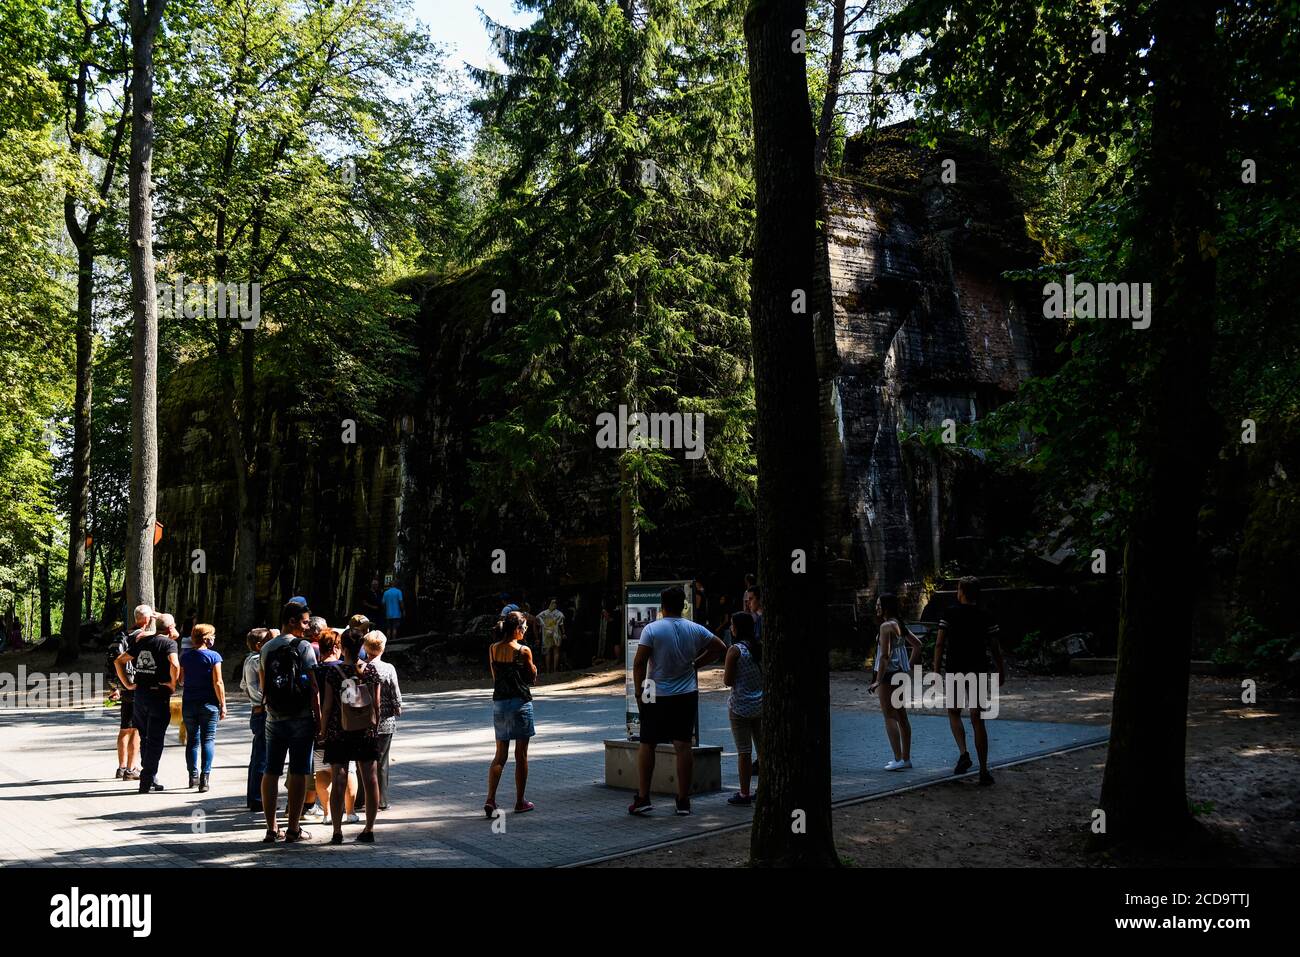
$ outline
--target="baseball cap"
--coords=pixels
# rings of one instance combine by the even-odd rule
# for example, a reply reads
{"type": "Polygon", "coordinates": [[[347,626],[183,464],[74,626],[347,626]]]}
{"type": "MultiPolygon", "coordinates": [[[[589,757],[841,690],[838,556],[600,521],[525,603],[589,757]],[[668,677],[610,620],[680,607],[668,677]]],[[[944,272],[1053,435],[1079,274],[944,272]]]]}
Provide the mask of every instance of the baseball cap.
{"type": "Polygon", "coordinates": [[[503,607],[499,615],[503,617],[512,612],[520,610],[518,605],[511,603],[503,607]]]}

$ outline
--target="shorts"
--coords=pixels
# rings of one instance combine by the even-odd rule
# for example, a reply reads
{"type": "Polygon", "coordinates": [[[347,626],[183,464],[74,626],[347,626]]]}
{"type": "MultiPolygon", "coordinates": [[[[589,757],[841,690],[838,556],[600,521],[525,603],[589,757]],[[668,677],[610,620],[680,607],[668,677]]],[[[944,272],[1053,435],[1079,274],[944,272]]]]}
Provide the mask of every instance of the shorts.
{"type": "Polygon", "coordinates": [[[134,717],[134,706],[135,696],[133,691],[123,689],[121,693],[120,708],[120,730],[135,730],[134,717]]]}
{"type": "Polygon", "coordinates": [[[266,720],[265,729],[267,759],[266,774],[278,779],[284,771],[286,754],[288,758],[288,774],[311,774],[313,748],[316,728],[315,719],[309,716],[284,720],[266,720]]]}
{"type": "Polygon", "coordinates": [[[506,742],[514,740],[526,740],[535,735],[532,700],[523,698],[493,700],[493,711],[495,739],[500,742],[506,742]]]}
{"type": "Polygon", "coordinates": [[[558,649],[561,645],[562,641],[561,636],[557,633],[548,634],[543,637],[543,646],[544,650],[558,649]]]}
{"type": "Polygon", "coordinates": [[[945,702],[948,710],[982,709],[981,689],[986,687],[987,678],[992,672],[987,663],[981,664],[973,661],[961,666],[948,668],[945,673],[944,692],[946,697],[950,688],[953,696],[945,702]]]}
{"type": "Polygon", "coordinates": [[[688,742],[692,741],[697,715],[698,691],[683,694],[658,696],[654,703],[638,703],[640,715],[640,739],[641,743],[660,744],[681,741],[688,742]]]}
{"type": "Polygon", "coordinates": [[[362,731],[344,731],[339,739],[325,741],[323,752],[324,763],[330,765],[346,765],[350,762],[368,762],[378,760],[378,736],[362,731]]]}
{"type": "Polygon", "coordinates": [[[748,755],[757,751],[755,745],[761,737],[761,729],[762,721],[761,717],[742,717],[729,712],[729,719],[738,752],[741,755],[748,755]]]}

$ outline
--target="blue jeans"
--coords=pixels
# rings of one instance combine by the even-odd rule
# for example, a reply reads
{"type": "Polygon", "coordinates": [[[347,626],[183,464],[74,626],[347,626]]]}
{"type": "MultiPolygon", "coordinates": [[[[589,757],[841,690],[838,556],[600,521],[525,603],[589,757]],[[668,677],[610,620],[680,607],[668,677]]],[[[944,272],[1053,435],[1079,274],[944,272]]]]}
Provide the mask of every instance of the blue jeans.
{"type": "Polygon", "coordinates": [[[266,769],[267,758],[265,734],[266,712],[262,711],[250,714],[250,729],[253,735],[252,748],[249,763],[247,789],[247,804],[260,806],[262,802],[261,793],[261,781],[266,769]]]}
{"type": "Polygon", "coordinates": [[[192,774],[198,773],[199,753],[202,747],[202,774],[210,774],[215,751],[215,738],[220,712],[218,705],[198,702],[183,704],[182,717],[187,731],[186,760],[188,771],[192,774]]]}
{"type": "Polygon", "coordinates": [[[170,694],[165,690],[159,691],[136,688],[133,719],[140,733],[141,785],[146,787],[154,782],[165,742],[165,733],[170,722],[170,694]]]}

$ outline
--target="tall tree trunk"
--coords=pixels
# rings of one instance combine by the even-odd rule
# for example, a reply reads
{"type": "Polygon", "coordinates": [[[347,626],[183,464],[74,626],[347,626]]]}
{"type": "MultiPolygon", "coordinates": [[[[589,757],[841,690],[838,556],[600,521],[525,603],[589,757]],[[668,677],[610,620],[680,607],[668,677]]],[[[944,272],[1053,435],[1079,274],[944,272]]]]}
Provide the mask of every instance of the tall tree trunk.
{"type": "MultiPolygon", "coordinates": [[[[637,582],[641,577],[639,523],[638,519],[639,483],[626,464],[620,461],[620,546],[623,582],[637,582]]],[[[635,109],[637,94],[632,64],[625,58],[620,71],[620,118],[624,118],[635,109]]],[[[630,415],[640,409],[640,399],[637,392],[637,369],[634,360],[626,370],[627,386],[621,397],[630,415]]],[[[637,184],[641,176],[640,169],[634,158],[628,157],[620,171],[623,190],[631,196],[644,187],[637,184]]],[[[626,307],[632,326],[632,335],[635,335],[639,316],[639,281],[632,292],[626,307]]],[[[620,8],[631,30],[635,30],[636,0],[619,0],[620,8]]]]}
{"type": "Polygon", "coordinates": [[[621,536],[621,568],[624,582],[632,582],[639,581],[641,576],[639,530],[637,524],[635,510],[635,479],[625,465],[620,464],[620,478],[623,488],[620,498],[621,536]]]}
{"type": "Polygon", "coordinates": [[[53,534],[51,530],[43,544],[41,560],[37,568],[38,578],[38,588],[40,619],[40,633],[38,638],[42,639],[52,634],[51,609],[51,591],[49,577],[49,562],[53,544],[53,534]]]}
{"type": "Polygon", "coordinates": [[[835,0],[832,15],[832,49],[826,77],[826,88],[824,92],[818,123],[814,157],[814,167],[817,174],[822,171],[829,153],[832,140],[842,72],[844,43],[846,27],[846,0],[835,0]]]}
{"type": "Polygon", "coordinates": [[[60,645],[57,660],[61,664],[76,660],[80,652],[79,641],[86,558],[85,538],[89,501],[90,471],[90,446],[93,352],[93,272],[95,255],[92,236],[86,235],[78,251],[78,294],[76,336],[76,384],[73,414],[74,434],[69,510],[69,531],[67,575],[65,584],[60,645]]]}
{"type": "Polygon", "coordinates": [[[1139,412],[1140,469],[1135,482],[1137,493],[1125,549],[1118,659],[1110,742],[1101,795],[1107,842],[1174,835],[1190,823],[1185,784],[1185,738],[1191,643],[1193,639],[1192,603],[1172,600],[1195,585],[1198,566],[1197,524],[1207,476],[1214,462],[1217,428],[1202,384],[1209,381],[1216,281],[1211,239],[1216,225],[1214,186],[1225,173],[1222,134],[1223,107],[1215,47],[1216,3],[1211,0],[1160,0],[1155,11],[1154,42],[1150,59],[1153,86],[1152,143],[1139,258],[1155,283],[1150,328],[1130,332],[1148,351],[1149,377],[1144,383],[1144,405],[1139,412]]]}
{"type": "Polygon", "coordinates": [[[112,569],[107,548],[100,548],[100,561],[105,593],[102,614],[101,623],[106,624],[112,621],[115,605],[112,584],[112,569]]]}
{"type": "Polygon", "coordinates": [[[807,88],[805,56],[792,51],[794,31],[806,29],[805,0],[753,0],[745,19],[755,143],[756,227],[752,273],[752,324],[756,400],[757,514],[760,583],[764,590],[764,662],[763,787],[759,790],[751,836],[751,860],[757,866],[833,866],[838,862],[831,828],[828,646],[824,627],[820,496],[809,492],[820,487],[821,457],[813,315],[792,312],[796,289],[815,300],[815,252],[818,193],[813,165],[814,135],[807,88]],[[804,553],[806,565],[796,565],[796,549],[804,553]]]}
{"type": "MultiPolygon", "coordinates": [[[[93,576],[87,590],[85,535],[89,515],[93,373],[93,319],[96,231],[103,213],[102,207],[87,212],[84,226],[78,221],[77,198],[70,192],[64,198],[65,229],[78,252],[76,347],[76,387],[73,414],[74,436],[70,491],[68,564],[65,585],[59,663],[67,663],[78,658],[83,589],[93,593],[93,576]]],[[[71,144],[80,156],[89,123],[91,55],[94,33],[108,21],[91,22],[79,4],[85,48],[68,106],[71,107],[71,144]]],[[[113,186],[131,106],[131,90],[129,77],[123,91],[122,105],[97,190],[101,203],[106,202],[113,186]]],[[[89,610],[90,595],[85,602],[89,610]]]]}
{"type": "Polygon", "coordinates": [[[933,570],[937,580],[942,574],[941,542],[942,538],[941,517],[941,479],[942,473],[940,456],[937,449],[931,448],[930,453],[930,466],[931,474],[929,512],[933,570]]]}
{"type": "Polygon", "coordinates": [[[133,304],[132,413],[132,462],[126,560],[126,604],[153,603],[154,586],[153,557],[156,510],[158,453],[157,436],[157,364],[158,324],[152,240],[151,168],[154,128],[153,124],[154,42],[167,0],[129,0],[133,66],[132,83],[132,114],[129,175],[130,258],[133,304]]]}
{"type": "Polygon", "coordinates": [[[94,545],[88,551],[85,579],[84,597],[85,599],[84,620],[93,620],[93,598],[96,552],[94,545]]]}

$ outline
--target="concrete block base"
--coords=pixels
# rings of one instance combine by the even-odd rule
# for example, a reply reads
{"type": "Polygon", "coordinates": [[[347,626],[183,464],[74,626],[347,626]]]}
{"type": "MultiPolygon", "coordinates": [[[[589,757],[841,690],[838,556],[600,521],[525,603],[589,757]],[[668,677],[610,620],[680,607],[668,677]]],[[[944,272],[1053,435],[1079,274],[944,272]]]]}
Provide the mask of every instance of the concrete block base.
{"type": "MultiPolygon", "coordinates": [[[[637,787],[637,758],[639,742],[622,739],[605,740],[605,784],[610,787],[635,791],[637,787]]],[[[721,790],[721,758],[723,749],[719,746],[695,746],[693,750],[693,772],[689,792],[693,795],[721,790]]],[[[675,752],[672,744],[662,744],[656,747],[656,760],[651,782],[651,792],[659,794],[675,794],[677,789],[675,752]]]]}

